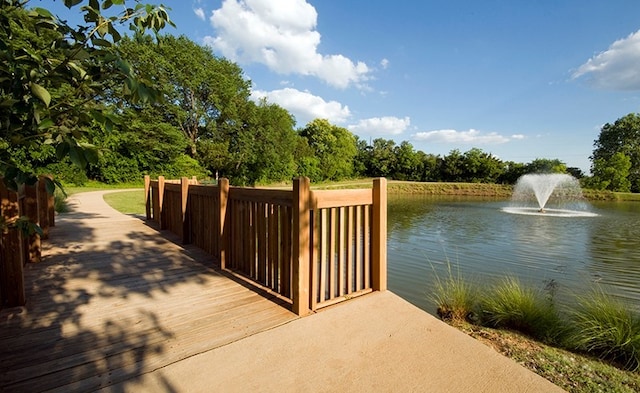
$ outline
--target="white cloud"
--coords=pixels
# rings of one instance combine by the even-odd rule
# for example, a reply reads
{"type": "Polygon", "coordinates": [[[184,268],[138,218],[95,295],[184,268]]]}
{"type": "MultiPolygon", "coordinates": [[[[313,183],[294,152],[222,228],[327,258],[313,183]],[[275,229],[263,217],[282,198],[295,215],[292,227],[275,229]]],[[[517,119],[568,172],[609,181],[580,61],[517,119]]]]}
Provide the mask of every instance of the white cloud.
{"type": "Polygon", "coordinates": [[[203,8],[196,8],[193,10],[197,17],[202,20],[205,20],[205,13],[203,8]]]}
{"type": "Polygon", "coordinates": [[[302,91],[291,88],[278,89],[280,90],[266,91],[256,90],[252,91],[251,97],[255,100],[266,98],[268,102],[275,103],[286,109],[293,114],[296,118],[298,125],[302,126],[311,121],[317,118],[326,119],[333,123],[344,123],[351,115],[348,106],[344,106],[336,101],[327,101],[306,91],[302,91]]]}
{"type": "Polygon", "coordinates": [[[526,136],[522,134],[513,134],[515,135],[511,135],[511,139],[518,140],[522,140],[526,138],[526,136]]]}
{"type": "Polygon", "coordinates": [[[320,33],[316,30],[317,14],[315,8],[304,0],[224,0],[221,7],[213,12],[210,21],[218,35],[205,37],[204,42],[231,60],[242,63],[262,63],[275,72],[282,74],[297,74],[318,77],[330,85],[339,88],[344,88],[354,85],[362,88],[369,78],[370,68],[364,63],[354,61],[340,54],[325,55],[318,53],[317,49],[321,39],[320,33]]]}
{"type": "Polygon", "coordinates": [[[640,62],[640,30],[625,38],[615,41],[607,50],[596,55],[583,64],[573,73],[572,79],[585,77],[590,84],[597,88],[617,90],[640,90],[640,69],[638,65],[640,62]]]}
{"type": "Polygon", "coordinates": [[[508,142],[511,139],[495,132],[483,133],[477,130],[473,129],[466,131],[460,131],[449,129],[447,130],[439,130],[424,132],[420,132],[413,135],[415,140],[439,143],[452,143],[475,144],[481,145],[486,144],[500,144],[508,142]]]}
{"type": "Polygon", "coordinates": [[[403,133],[410,125],[410,117],[401,118],[388,116],[386,117],[377,117],[360,120],[357,124],[348,126],[349,130],[354,133],[363,133],[369,135],[398,135],[403,133]]]}
{"type": "Polygon", "coordinates": [[[389,60],[385,58],[381,60],[380,64],[383,69],[387,69],[389,65],[389,60]]]}

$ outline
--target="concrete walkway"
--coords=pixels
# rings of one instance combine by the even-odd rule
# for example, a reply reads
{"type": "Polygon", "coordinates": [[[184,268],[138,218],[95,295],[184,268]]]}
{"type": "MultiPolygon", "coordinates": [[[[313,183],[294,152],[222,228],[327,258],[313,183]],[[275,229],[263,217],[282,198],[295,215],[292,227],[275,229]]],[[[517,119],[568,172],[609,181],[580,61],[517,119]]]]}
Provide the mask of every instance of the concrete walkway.
{"type": "Polygon", "coordinates": [[[134,383],[114,387],[108,391],[154,392],[165,391],[192,392],[494,392],[562,392],[563,390],[472,338],[415,307],[389,291],[370,294],[321,312],[192,357],[145,375],[134,383]]]}
{"type": "MultiPolygon", "coordinates": [[[[103,391],[112,392],[562,392],[563,390],[481,343],[387,291],[370,294],[329,308],[308,317],[293,319],[281,325],[193,355],[127,380],[105,387],[103,391]]],[[[82,209],[90,206],[92,211],[109,208],[102,200],[102,193],[83,194],[77,208],[82,209]]],[[[73,225],[67,221],[58,225],[73,225]]]]}

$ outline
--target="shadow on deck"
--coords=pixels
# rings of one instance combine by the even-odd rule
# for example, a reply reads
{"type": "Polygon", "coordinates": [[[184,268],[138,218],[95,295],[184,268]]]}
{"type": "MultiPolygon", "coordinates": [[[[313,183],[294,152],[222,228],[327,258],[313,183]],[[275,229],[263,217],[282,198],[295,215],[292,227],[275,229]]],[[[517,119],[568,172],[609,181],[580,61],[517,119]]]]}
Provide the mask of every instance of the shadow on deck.
{"type": "MultiPolygon", "coordinates": [[[[215,270],[210,256],[195,247],[178,245],[171,236],[159,236],[157,231],[138,218],[122,215],[109,208],[102,200],[102,192],[77,195],[76,210],[61,217],[51,232],[51,241],[45,245],[43,263],[26,266],[27,306],[0,311],[0,391],[29,392],[49,390],[70,391],[89,391],[117,384],[116,391],[124,391],[128,381],[134,382],[144,374],[196,355],[286,323],[297,318],[283,301],[265,291],[259,293],[241,280],[229,274],[215,270]]],[[[175,390],[167,380],[161,390],[170,391],[175,390]]]]}

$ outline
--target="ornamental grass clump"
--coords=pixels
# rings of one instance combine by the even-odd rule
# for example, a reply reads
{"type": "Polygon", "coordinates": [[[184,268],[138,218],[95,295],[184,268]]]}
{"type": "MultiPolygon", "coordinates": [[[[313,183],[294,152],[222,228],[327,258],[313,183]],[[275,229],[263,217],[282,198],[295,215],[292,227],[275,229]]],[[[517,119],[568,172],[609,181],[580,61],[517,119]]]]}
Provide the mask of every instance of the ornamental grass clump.
{"type": "Polygon", "coordinates": [[[435,289],[430,296],[431,300],[436,304],[438,316],[442,319],[448,321],[462,321],[473,322],[476,320],[477,296],[477,291],[475,287],[464,280],[459,273],[454,276],[452,272],[450,264],[448,264],[448,276],[443,279],[436,275],[435,289]]]}
{"type": "Polygon", "coordinates": [[[601,289],[596,289],[589,294],[579,298],[577,307],[569,313],[572,330],[566,343],[575,349],[592,354],[604,359],[609,359],[619,363],[625,368],[636,371],[640,369],[640,316],[634,314],[625,303],[607,294],[601,289]]]}
{"type": "Polygon", "coordinates": [[[481,319],[483,324],[491,327],[502,328],[508,328],[516,330],[546,342],[554,342],[562,330],[559,316],[552,300],[542,292],[523,286],[517,278],[507,277],[492,287],[481,301],[481,319]]]}

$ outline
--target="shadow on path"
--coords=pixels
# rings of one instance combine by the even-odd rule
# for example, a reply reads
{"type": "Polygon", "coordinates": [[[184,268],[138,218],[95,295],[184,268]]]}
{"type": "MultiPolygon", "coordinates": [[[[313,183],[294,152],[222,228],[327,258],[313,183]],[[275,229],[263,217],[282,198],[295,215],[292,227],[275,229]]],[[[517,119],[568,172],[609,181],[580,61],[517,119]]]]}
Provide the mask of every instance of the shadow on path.
{"type": "MultiPolygon", "coordinates": [[[[145,373],[295,318],[289,311],[212,269],[213,259],[195,247],[184,247],[163,236],[138,218],[117,213],[102,201],[102,192],[77,195],[79,201],[71,213],[60,216],[51,232],[51,241],[44,246],[43,263],[26,266],[27,303],[25,307],[2,310],[0,314],[0,388],[4,391],[91,391],[120,382],[134,380],[145,373]]],[[[174,391],[168,383],[163,390],[174,391]]]]}

